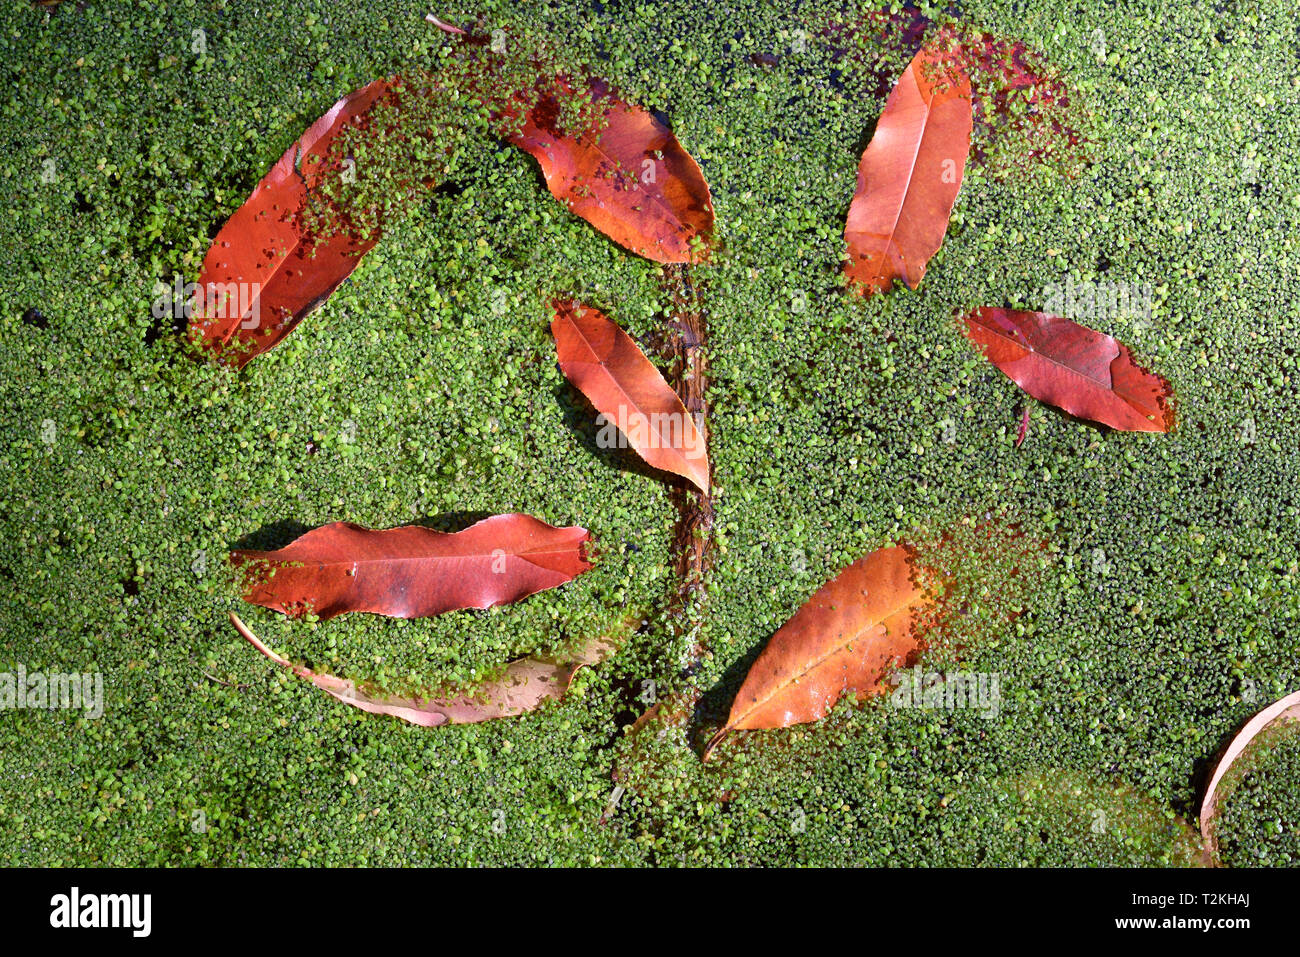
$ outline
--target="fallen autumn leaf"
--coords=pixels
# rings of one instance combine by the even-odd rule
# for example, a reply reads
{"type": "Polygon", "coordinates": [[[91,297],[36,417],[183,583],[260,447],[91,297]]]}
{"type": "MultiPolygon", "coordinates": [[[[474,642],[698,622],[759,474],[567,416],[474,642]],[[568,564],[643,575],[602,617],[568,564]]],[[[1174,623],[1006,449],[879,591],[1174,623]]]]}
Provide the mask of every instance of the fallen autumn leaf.
{"type": "Polygon", "coordinates": [[[1218,814],[1219,786],[1230,769],[1257,737],[1276,721],[1284,720],[1300,721],[1300,690],[1273,703],[1256,714],[1235,734],[1225,749],[1215,767],[1200,807],[1200,830],[1204,845],[1206,863],[1218,867],[1218,844],[1213,822],[1218,814]]]}
{"type": "Polygon", "coordinates": [[[982,348],[987,358],[1028,394],[1076,416],[1126,431],[1167,432],[1174,426],[1173,391],[1166,380],[1135,365],[1128,348],[1113,338],[1062,317],[1044,313],[981,307],[963,317],[968,337],[982,348]]]}
{"type": "Polygon", "coordinates": [[[741,729],[771,729],[820,720],[843,695],[855,692],[859,701],[884,691],[883,678],[891,667],[909,664],[919,650],[916,625],[927,595],[915,584],[915,572],[907,547],[884,547],[855,562],[818,590],[774,636],[754,663],[735,698],[727,722],[707,744],[704,759],[730,731],[741,729]]]}
{"type": "Polygon", "coordinates": [[[600,662],[617,647],[617,640],[604,636],[598,637],[563,659],[528,657],[512,662],[499,677],[460,695],[403,698],[388,696],[353,681],[315,672],[280,656],[266,645],[232,612],[229,617],[238,632],[267,658],[285,667],[341,701],[370,713],[395,716],[410,723],[425,727],[472,723],[519,715],[535,709],[545,701],[562,698],[579,668],[600,662]]]}
{"type": "Polygon", "coordinates": [[[859,165],[857,187],[844,228],[849,257],[844,271],[863,296],[886,290],[898,279],[914,289],[920,284],[928,262],[942,243],[961,182],[970,146],[972,115],[970,80],[951,58],[928,47],[918,52],[895,85],[859,165]]]}
{"type": "Polygon", "coordinates": [[[713,230],[714,215],[709,188],[695,160],[684,150],[671,131],[647,111],[618,99],[604,81],[596,79],[581,94],[562,84],[572,96],[587,96],[602,114],[601,127],[567,134],[558,128],[559,102],[552,96],[543,97],[526,116],[522,131],[510,141],[537,159],[550,192],[571,211],[631,252],[660,263],[692,263],[707,257],[707,241],[713,230]]]}
{"type": "MultiPolygon", "coordinates": [[[[565,376],[587,397],[605,420],[603,430],[620,432],[628,444],[651,466],[685,477],[706,493],[710,486],[710,471],[705,441],[683,403],[631,337],[599,311],[579,304],[556,301],[551,329],[555,339],[559,364],[565,376]]],[[[598,443],[607,447],[612,439],[598,437],[598,443]]]]}
{"type": "Polygon", "coordinates": [[[230,561],[244,570],[245,600],[295,617],[310,613],[325,619],[349,612],[367,612],[401,618],[427,617],[454,610],[507,604],[565,583],[592,567],[583,553],[590,534],[581,526],[555,527],[530,516],[516,513],[489,517],[462,531],[450,534],[417,525],[375,531],[350,523],[338,522],[312,530],[278,551],[234,551],[230,561]]]}
{"type": "Polygon", "coordinates": [[[302,318],[327,299],[377,241],[377,237],[361,237],[346,228],[346,219],[329,235],[311,235],[300,220],[309,195],[318,185],[329,146],[344,124],[361,118],[391,87],[393,80],[377,80],[343,98],[292,144],[218,233],[204,259],[189,321],[189,338],[239,367],[282,341],[302,318]]]}

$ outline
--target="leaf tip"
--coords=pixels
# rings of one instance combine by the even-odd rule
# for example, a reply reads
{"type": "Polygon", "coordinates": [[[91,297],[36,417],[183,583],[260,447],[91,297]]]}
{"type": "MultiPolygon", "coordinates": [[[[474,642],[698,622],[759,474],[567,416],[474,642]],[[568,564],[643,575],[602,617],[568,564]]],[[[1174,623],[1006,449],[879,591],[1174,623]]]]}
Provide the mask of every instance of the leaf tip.
{"type": "Polygon", "coordinates": [[[434,25],[441,30],[452,35],[468,35],[466,30],[449,23],[444,22],[432,13],[428,13],[425,18],[426,21],[434,25]]]}

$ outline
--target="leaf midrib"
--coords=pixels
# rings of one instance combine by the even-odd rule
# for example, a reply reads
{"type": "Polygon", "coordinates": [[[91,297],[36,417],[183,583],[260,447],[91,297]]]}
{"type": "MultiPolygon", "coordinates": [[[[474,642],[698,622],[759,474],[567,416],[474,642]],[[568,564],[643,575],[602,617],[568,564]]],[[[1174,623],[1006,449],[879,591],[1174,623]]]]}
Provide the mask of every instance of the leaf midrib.
{"type": "MultiPolygon", "coordinates": [[[[652,421],[653,413],[647,413],[624,388],[619,379],[611,370],[608,363],[601,359],[592,342],[586,335],[579,323],[571,316],[567,314],[563,317],[570,323],[589,350],[594,359],[594,364],[599,366],[609,380],[625,398],[628,406],[641,415],[652,421]]],[[[676,393],[672,393],[680,408],[685,428],[695,429],[695,424],[686,413],[685,407],[676,393]]],[[[684,455],[670,443],[661,442],[659,448],[675,453],[677,458],[684,458],[684,455]]],[[[645,359],[655,373],[663,377],[649,360],[645,359]]],[[[658,434],[661,440],[665,437],[663,432],[659,430],[658,434]]],[[[618,422],[612,423],[618,428],[618,422]]],[[[600,410],[603,415],[605,410],[600,410]]],[[[620,328],[618,332],[623,333],[620,328]]]]}
{"type": "MultiPolygon", "coordinates": [[[[621,161],[604,150],[598,145],[598,141],[584,132],[579,138],[578,142],[583,142],[613,165],[617,169],[621,161]]],[[[667,219],[681,223],[671,205],[661,199],[649,190],[642,193],[666,215],[667,219]]],[[[662,241],[656,240],[662,247],[662,241]]],[[[639,186],[637,191],[641,192],[639,186]]]]}
{"type": "Polygon", "coordinates": [[[734,722],[729,721],[727,727],[732,728],[749,715],[767,703],[791,685],[796,683],[809,673],[859,639],[863,633],[902,611],[920,602],[924,594],[917,590],[912,597],[892,608],[886,613],[853,633],[826,653],[813,661],[801,671],[792,675],[769,694],[746,709],[734,722]]]}
{"type": "MultiPolygon", "coordinates": [[[[1026,337],[1025,341],[1021,342],[999,329],[981,322],[981,327],[987,330],[992,334],[1023,349],[1028,353],[1052,365],[1064,370],[1085,381],[1092,383],[1122,399],[1120,395],[1114,392],[1113,375],[1108,383],[1088,375],[1076,368],[1033,347],[1026,337]]],[[[1119,356],[1118,352],[1109,361],[1107,367],[1119,356]]],[[[1113,337],[1106,336],[1114,343],[1113,337]]]]}
{"type": "MultiPolygon", "coordinates": [[[[907,206],[912,191],[916,164],[922,143],[928,131],[930,119],[933,109],[934,93],[925,102],[926,116],[920,133],[915,142],[907,177],[907,186],[902,200],[899,205],[885,245],[880,254],[882,266],[889,249],[895,245],[894,239],[903,209],[907,206]]],[[[909,65],[908,72],[912,74],[912,80],[916,85],[920,95],[922,87],[916,77],[913,65],[909,65]]],[[[904,263],[904,280],[906,283],[906,263],[904,263]]]]}
{"type": "MultiPolygon", "coordinates": [[[[496,548],[491,551],[460,554],[380,557],[332,560],[318,560],[313,563],[320,567],[328,567],[340,565],[365,565],[379,563],[391,564],[395,563],[493,558],[496,548]]],[[[558,547],[551,549],[540,549],[523,552],[506,552],[504,558],[519,558],[534,564],[530,556],[562,555],[568,553],[571,549],[558,547]]],[[[305,560],[290,558],[277,560],[263,558],[262,561],[270,561],[275,564],[290,563],[305,560]]]]}

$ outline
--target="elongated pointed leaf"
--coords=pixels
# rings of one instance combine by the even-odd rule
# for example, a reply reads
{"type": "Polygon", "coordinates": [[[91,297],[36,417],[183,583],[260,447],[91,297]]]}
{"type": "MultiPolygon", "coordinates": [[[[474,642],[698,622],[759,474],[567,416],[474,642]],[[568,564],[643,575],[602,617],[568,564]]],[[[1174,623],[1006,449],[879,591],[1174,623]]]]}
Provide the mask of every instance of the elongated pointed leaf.
{"type": "Polygon", "coordinates": [[[988,359],[1030,395],[1058,407],[1071,414],[1121,430],[1167,433],[1175,424],[1170,383],[1136,365],[1127,347],[1112,337],[1052,314],[982,307],[964,316],[968,337],[982,347],[988,359]]]}
{"type": "Polygon", "coordinates": [[[292,144],[218,233],[205,258],[192,304],[189,335],[238,367],[282,341],[303,317],[324,301],[351,272],[378,239],[349,234],[344,221],[333,235],[308,235],[300,219],[310,192],[316,188],[328,165],[324,160],[330,144],[345,124],[359,121],[390,88],[391,81],[377,80],[341,99],[292,144]]]}
{"type": "Polygon", "coordinates": [[[573,654],[561,659],[529,657],[511,663],[499,678],[489,681],[467,693],[442,696],[402,698],[387,695],[353,681],[315,672],[280,656],[262,642],[235,614],[231,612],[230,619],[242,636],[267,658],[288,669],[343,702],[370,713],[395,716],[413,724],[426,727],[471,723],[519,715],[535,709],[544,702],[562,697],[579,669],[600,662],[618,646],[618,640],[602,636],[589,642],[573,654]]]}
{"type": "Polygon", "coordinates": [[[324,619],[348,612],[367,612],[401,618],[427,617],[458,609],[483,608],[514,602],[534,593],[561,585],[592,567],[583,554],[590,533],[578,526],[556,528],[525,514],[505,514],[491,517],[457,533],[446,533],[415,525],[375,531],[350,523],[333,523],[309,532],[277,551],[235,551],[230,559],[245,572],[245,600],[293,616],[312,613],[324,619]]]}
{"type": "Polygon", "coordinates": [[[707,250],[691,244],[695,237],[705,242],[713,230],[714,214],[709,189],[695,160],[684,150],[671,131],[647,111],[618,99],[603,81],[594,80],[585,93],[600,109],[606,125],[598,129],[574,133],[562,132],[557,125],[559,105],[554,97],[545,97],[526,115],[522,131],[510,140],[537,159],[551,193],[569,209],[628,250],[661,263],[683,263],[701,260],[707,250]]]}
{"type": "Polygon", "coordinates": [[[898,546],[880,549],[850,565],[823,587],[775,634],[751,668],[734,701],[726,725],[712,738],[704,757],[732,730],[780,728],[822,719],[843,695],[854,693],[859,700],[885,691],[884,676],[893,667],[907,664],[919,651],[916,626],[927,596],[917,585],[908,549],[898,546]]]}
{"type": "Polygon", "coordinates": [[[703,492],[709,490],[709,464],[704,439],[676,393],[628,334],[597,310],[576,304],[557,301],[551,329],[556,342],[559,365],[565,376],[591,401],[604,420],[597,442],[604,448],[627,444],[652,466],[687,478],[703,492]]]}
{"type": "Polygon", "coordinates": [[[1256,714],[1235,734],[1218,761],[1204,795],[1200,810],[1200,830],[1204,843],[1208,863],[1218,866],[1218,844],[1214,824],[1218,814],[1219,786],[1228,772],[1255,739],[1275,722],[1288,720],[1300,722],[1300,690],[1273,703],[1256,714]]]}
{"type": "Polygon", "coordinates": [[[925,48],[916,54],[891,93],[859,166],[857,190],[849,210],[845,231],[849,260],[844,270],[863,296],[886,290],[898,279],[915,289],[922,279],[928,262],[941,245],[959,189],[969,150],[972,125],[971,85],[967,76],[952,58],[925,48]]]}

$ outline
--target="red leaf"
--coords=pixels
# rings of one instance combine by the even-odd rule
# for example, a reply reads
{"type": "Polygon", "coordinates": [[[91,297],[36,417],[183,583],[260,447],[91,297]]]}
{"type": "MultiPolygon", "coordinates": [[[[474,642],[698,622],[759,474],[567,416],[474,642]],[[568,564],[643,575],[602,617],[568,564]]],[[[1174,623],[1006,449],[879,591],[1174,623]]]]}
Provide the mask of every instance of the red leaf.
{"type": "Polygon", "coordinates": [[[327,166],[323,161],[330,144],[344,124],[358,121],[390,88],[391,80],[377,80],[340,100],[288,149],[219,232],[205,258],[193,304],[189,330],[191,339],[215,350],[223,358],[239,366],[283,340],[302,318],[329,296],[377,241],[377,236],[365,239],[341,231],[332,235],[305,235],[298,218],[327,166]]]}
{"type": "Polygon", "coordinates": [[[751,668],[734,701],[727,723],[710,741],[704,757],[732,730],[778,728],[822,719],[843,695],[854,692],[859,700],[885,691],[884,677],[891,667],[907,664],[920,649],[915,627],[927,595],[915,584],[915,574],[907,548],[885,547],[853,563],[823,587],[775,634],[751,668]]]}
{"type": "Polygon", "coordinates": [[[614,431],[651,466],[687,478],[703,491],[708,492],[710,469],[704,440],[682,402],[657,369],[625,332],[599,311],[578,304],[556,301],[551,329],[556,341],[559,364],[565,376],[587,397],[606,420],[597,443],[607,448],[616,442],[614,431]]]}
{"type": "Polygon", "coordinates": [[[492,516],[458,533],[445,533],[416,525],[376,531],[342,521],[317,528],[277,551],[235,551],[231,563],[245,568],[245,600],[295,617],[309,612],[326,619],[348,612],[360,611],[402,618],[426,617],[457,609],[484,608],[514,602],[534,593],[561,585],[592,567],[582,552],[590,533],[578,526],[558,528],[521,513],[492,516]]]}
{"type": "Polygon", "coordinates": [[[888,289],[896,279],[915,289],[923,277],[927,263],[941,245],[960,185],[969,149],[972,124],[970,79],[948,56],[926,48],[917,53],[893,89],[859,165],[857,190],[848,214],[845,235],[850,259],[844,270],[863,296],[888,289]]]}
{"type": "Polygon", "coordinates": [[[525,118],[523,129],[510,140],[537,159],[551,193],[572,211],[625,248],[659,263],[682,263],[702,260],[705,251],[692,247],[691,239],[707,240],[713,229],[714,217],[709,188],[693,158],[682,148],[670,130],[645,110],[628,104],[613,95],[603,81],[593,80],[587,93],[600,109],[608,125],[574,134],[563,133],[556,125],[560,106],[553,96],[544,96],[525,118]]]}
{"type": "Polygon", "coordinates": [[[964,317],[969,338],[982,347],[987,357],[1031,396],[1058,407],[1071,414],[1121,430],[1167,433],[1175,424],[1170,383],[1134,364],[1128,348],[1109,336],[1057,316],[1043,313],[980,307],[964,317]]]}
{"type": "Polygon", "coordinates": [[[230,619],[242,636],[269,659],[285,667],[345,703],[370,713],[396,716],[413,724],[426,727],[470,723],[519,715],[535,709],[545,701],[562,697],[578,669],[602,661],[619,643],[613,638],[602,636],[587,643],[575,653],[562,659],[528,657],[511,663],[499,678],[489,681],[465,694],[436,697],[401,698],[389,696],[350,680],[314,672],[277,654],[262,642],[235,614],[231,612],[230,619]]]}

